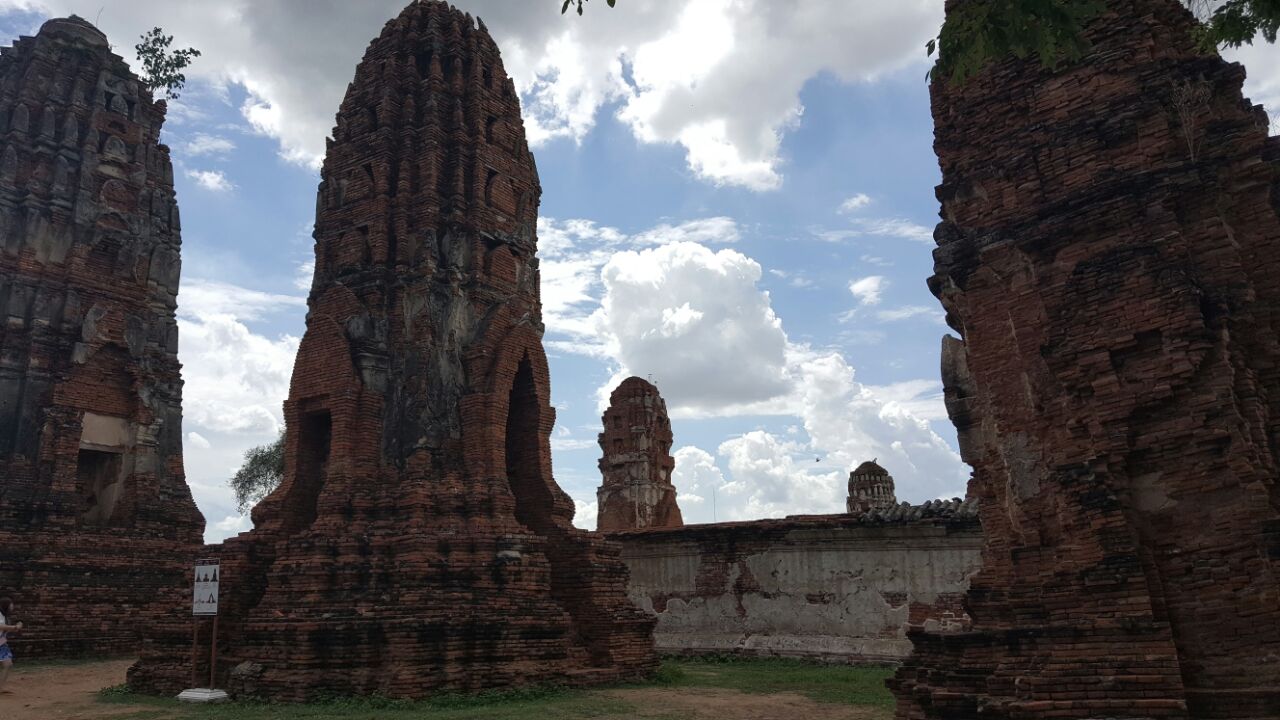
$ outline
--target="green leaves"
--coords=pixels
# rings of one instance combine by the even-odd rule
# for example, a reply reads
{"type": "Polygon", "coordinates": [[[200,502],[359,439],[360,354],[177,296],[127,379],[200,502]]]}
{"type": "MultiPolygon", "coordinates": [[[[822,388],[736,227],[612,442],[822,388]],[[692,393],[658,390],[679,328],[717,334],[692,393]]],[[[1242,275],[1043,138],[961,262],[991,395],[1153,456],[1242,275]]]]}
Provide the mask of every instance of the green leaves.
{"type": "Polygon", "coordinates": [[[1104,0],[971,0],[958,5],[949,15],[937,38],[929,41],[925,46],[929,55],[938,54],[938,61],[928,77],[940,76],[951,82],[962,83],[992,61],[1012,55],[1020,59],[1035,55],[1046,68],[1056,68],[1060,62],[1078,60],[1088,49],[1083,34],[1085,24],[1106,9],[1104,0]]]}
{"type": "Polygon", "coordinates": [[[1239,47],[1244,44],[1252,44],[1253,39],[1260,33],[1267,42],[1276,43],[1277,33],[1280,28],[1280,0],[1228,0],[1216,9],[1205,25],[1203,40],[1206,45],[1212,47],[1239,47]]]}
{"type": "MultiPolygon", "coordinates": [[[[580,17],[583,13],[583,7],[586,0],[564,0],[562,7],[561,13],[565,14],[570,7],[576,5],[577,13],[580,17]]],[[[608,6],[612,8],[615,7],[616,0],[606,0],[608,6]]]]}
{"type": "Polygon", "coordinates": [[[166,36],[158,26],[141,36],[140,43],[134,46],[143,67],[143,83],[153,93],[163,88],[167,99],[178,99],[180,90],[185,86],[185,75],[182,71],[187,67],[194,58],[201,55],[200,51],[190,48],[169,51],[174,36],[166,36]]]}
{"type": "MultiPolygon", "coordinates": [[[[1052,70],[1061,63],[1079,60],[1089,49],[1083,34],[1085,25],[1106,10],[1105,0],[969,0],[956,6],[948,15],[938,37],[926,43],[927,55],[939,57],[928,78],[939,77],[949,82],[962,83],[990,63],[1012,55],[1018,58],[1037,57],[1043,66],[1052,70]]],[[[1250,42],[1259,34],[1269,42],[1275,42],[1280,25],[1280,0],[1225,0],[1201,28],[1201,38],[1206,48],[1226,46],[1236,47],[1250,42]]]]}
{"type": "Polygon", "coordinates": [[[278,439],[270,444],[252,448],[246,452],[244,463],[229,482],[235,494],[239,512],[244,513],[276,488],[283,479],[284,465],[284,444],[285,436],[283,430],[278,439]]]}

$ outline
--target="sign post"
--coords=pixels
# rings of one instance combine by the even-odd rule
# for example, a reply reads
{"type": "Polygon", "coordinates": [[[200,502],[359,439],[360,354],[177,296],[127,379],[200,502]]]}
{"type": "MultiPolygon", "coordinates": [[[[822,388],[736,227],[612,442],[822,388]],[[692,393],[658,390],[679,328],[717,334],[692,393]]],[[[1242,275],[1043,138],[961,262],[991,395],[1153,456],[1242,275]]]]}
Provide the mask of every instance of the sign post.
{"type": "Polygon", "coordinates": [[[192,659],[192,687],[179,694],[178,699],[191,702],[215,702],[228,700],[227,692],[215,688],[216,675],[218,614],[218,592],[221,579],[221,570],[218,560],[198,560],[195,566],[192,602],[193,626],[192,659]],[[202,617],[213,617],[210,647],[210,667],[208,688],[193,687],[197,684],[197,669],[199,624],[202,617]]]}

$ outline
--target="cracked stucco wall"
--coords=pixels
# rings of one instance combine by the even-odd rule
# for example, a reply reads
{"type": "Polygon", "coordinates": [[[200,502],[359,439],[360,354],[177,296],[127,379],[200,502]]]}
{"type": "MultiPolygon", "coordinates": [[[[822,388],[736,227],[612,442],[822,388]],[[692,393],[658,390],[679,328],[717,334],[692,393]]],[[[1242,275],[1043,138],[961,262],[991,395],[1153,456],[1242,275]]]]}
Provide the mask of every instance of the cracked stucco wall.
{"type": "Polygon", "coordinates": [[[856,662],[895,661],[908,655],[911,646],[905,635],[909,625],[956,629],[968,624],[960,602],[980,561],[981,531],[976,521],[866,525],[844,516],[694,526],[673,530],[653,530],[616,534],[631,574],[629,594],[635,604],[658,617],[655,637],[658,650],[667,653],[722,653],[813,657],[856,662]]]}

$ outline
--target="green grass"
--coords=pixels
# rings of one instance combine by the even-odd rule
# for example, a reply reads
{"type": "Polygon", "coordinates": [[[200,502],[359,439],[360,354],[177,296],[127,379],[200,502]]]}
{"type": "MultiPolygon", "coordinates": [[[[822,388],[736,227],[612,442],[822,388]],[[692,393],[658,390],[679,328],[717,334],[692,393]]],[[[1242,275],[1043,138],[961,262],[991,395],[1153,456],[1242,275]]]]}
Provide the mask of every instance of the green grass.
{"type": "MultiPolygon", "coordinates": [[[[100,702],[129,705],[139,709],[132,715],[119,716],[119,720],[558,720],[632,717],[638,709],[634,704],[595,690],[540,688],[488,692],[472,695],[444,695],[418,702],[381,698],[344,698],[305,704],[278,704],[241,702],[213,705],[190,705],[167,698],[156,698],[132,694],[122,685],[100,691],[100,702]]],[[[711,659],[667,660],[650,682],[625,686],[630,689],[657,688],[719,688],[759,694],[789,692],[802,694],[818,702],[891,709],[893,701],[882,682],[892,673],[892,668],[833,665],[783,659],[711,659]]],[[[648,707],[650,713],[661,709],[648,707]]]]}
{"type": "Polygon", "coordinates": [[[668,684],[678,687],[711,687],[731,689],[747,693],[770,694],[782,692],[799,693],[819,702],[892,709],[895,702],[883,682],[894,673],[894,668],[886,666],[850,666],[789,659],[700,658],[664,662],[663,670],[672,667],[680,676],[668,684]]]}
{"type": "Polygon", "coordinates": [[[100,691],[100,700],[104,702],[148,706],[148,710],[120,717],[129,720],[145,720],[153,717],[176,718],[196,720],[519,720],[561,718],[572,720],[627,715],[635,708],[629,703],[586,690],[545,688],[485,692],[472,695],[444,695],[421,701],[394,700],[385,698],[343,698],[304,704],[282,704],[239,702],[208,705],[191,705],[167,698],[157,698],[133,694],[122,685],[100,691]]]}

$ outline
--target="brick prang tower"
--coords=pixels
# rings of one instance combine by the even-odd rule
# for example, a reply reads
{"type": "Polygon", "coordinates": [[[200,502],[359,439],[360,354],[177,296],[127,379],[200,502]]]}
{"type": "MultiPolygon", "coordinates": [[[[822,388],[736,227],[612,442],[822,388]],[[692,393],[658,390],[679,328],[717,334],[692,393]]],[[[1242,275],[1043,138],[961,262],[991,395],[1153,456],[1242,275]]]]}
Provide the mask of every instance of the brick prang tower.
{"type": "Polygon", "coordinates": [[[875,510],[889,510],[897,504],[894,481],[891,475],[873,459],[862,463],[851,472],[848,480],[846,506],[847,512],[851,514],[860,514],[875,510]]]}
{"type": "MultiPolygon", "coordinates": [[[[1033,59],[1000,61],[960,86],[935,78],[932,89],[943,220],[936,230],[935,273],[929,282],[960,337],[943,343],[943,385],[962,456],[975,469],[968,494],[979,502],[985,539],[982,570],[973,577],[967,600],[973,628],[965,633],[913,632],[914,654],[895,676],[899,720],[974,718],[1271,718],[1280,716],[1280,462],[1280,140],[1268,136],[1266,113],[1242,98],[1243,69],[1199,48],[1193,16],[1175,0],[1107,0],[1107,12],[1087,25],[1087,57],[1050,72],[1033,59]]],[[[949,0],[950,13],[966,0],[949,0]]]]}
{"type": "Polygon", "coordinates": [[[0,51],[0,304],[5,316],[0,328],[0,595],[14,595],[27,629],[10,640],[24,657],[136,651],[141,641],[140,628],[181,618],[187,563],[200,547],[204,524],[185,481],[182,458],[181,382],[175,309],[180,267],[179,223],[168,148],[158,142],[165,112],[94,26],[75,16],[46,21],[35,37],[23,37],[0,51]]]}
{"type": "MultiPolygon", "coordinates": [[[[332,693],[404,697],[542,682],[575,683],[618,681],[655,668],[651,619],[629,604],[618,546],[571,526],[574,504],[552,479],[549,440],[554,421],[544,349],[535,230],[540,186],[524,134],[518,99],[495,44],[483,25],[443,2],[412,2],[368,47],[337,115],[317,197],[316,260],[307,321],[284,410],[287,424],[284,482],[253,510],[255,529],[225,543],[222,553],[225,637],[219,674],[236,695],[295,701],[332,693]]],[[[173,645],[138,665],[130,679],[140,689],[168,692],[181,685],[185,668],[173,645]]]]}
{"type": "Polygon", "coordinates": [[[597,436],[603,455],[598,464],[604,480],[597,493],[598,509],[597,530],[603,532],[637,529],[683,527],[683,522],[671,476],[675,464],[671,452],[673,437],[665,402],[654,385],[635,376],[625,379],[611,394],[609,406],[602,417],[604,430],[597,436]]]}

